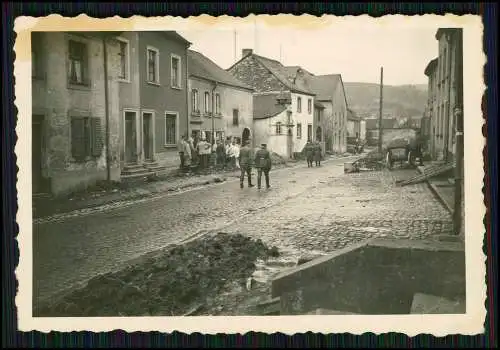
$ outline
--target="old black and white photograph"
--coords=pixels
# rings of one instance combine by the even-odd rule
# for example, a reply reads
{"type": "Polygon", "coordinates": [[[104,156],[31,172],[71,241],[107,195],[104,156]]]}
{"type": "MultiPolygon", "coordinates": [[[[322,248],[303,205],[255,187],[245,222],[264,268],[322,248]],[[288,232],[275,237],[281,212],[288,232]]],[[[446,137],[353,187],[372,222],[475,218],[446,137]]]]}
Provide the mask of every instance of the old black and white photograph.
{"type": "Polygon", "coordinates": [[[160,330],[146,320],[163,317],[181,321],[165,321],[172,330],[198,329],[281,331],[281,326],[298,331],[322,316],[336,316],[334,324],[321,317],[323,329],[357,332],[379,329],[448,334],[482,330],[484,319],[483,184],[481,99],[483,92],[482,20],[475,16],[353,17],[278,16],[161,18],[111,18],[102,23],[84,15],[75,18],[49,17],[16,21],[16,103],[20,112],[17,135],[20,248],[18,308],[26,329],[101,329],[160,330]],[[235,328],[230,328],[234,316],[252,316],[235,328]],[[136,320],[136,328],[127,328],[124,322],[136,320]]]}

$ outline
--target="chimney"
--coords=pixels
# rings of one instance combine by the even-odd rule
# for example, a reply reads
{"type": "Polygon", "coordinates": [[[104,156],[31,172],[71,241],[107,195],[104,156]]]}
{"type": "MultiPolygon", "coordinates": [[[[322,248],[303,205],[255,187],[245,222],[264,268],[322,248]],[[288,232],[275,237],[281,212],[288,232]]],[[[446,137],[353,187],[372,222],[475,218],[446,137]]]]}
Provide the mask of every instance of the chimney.
{"type": "Polygon", "coordinates": [[[245,57],[252,54],[253,52],[253,50],[251,49],[242,49],[242,57],[245,57]]]}

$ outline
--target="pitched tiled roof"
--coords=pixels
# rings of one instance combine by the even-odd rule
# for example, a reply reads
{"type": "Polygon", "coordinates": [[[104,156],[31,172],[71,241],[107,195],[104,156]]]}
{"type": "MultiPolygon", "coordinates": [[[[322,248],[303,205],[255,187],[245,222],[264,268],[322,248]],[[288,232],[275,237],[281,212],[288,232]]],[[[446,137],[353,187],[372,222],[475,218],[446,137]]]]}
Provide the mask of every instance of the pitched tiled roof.
{"type": "Polygon", "coordinates": [[[254,95],[253,100],[254,119],[264,119],[272,117],[286,110],[287,106],[282,104],[278,104],[278,98],[291,98],[290,93],[284,94],[280,94],[276,93],[274,94],[270,94],[254,95]]]}
{"type": "Polygon", "coordinates": [[[292,67],[287,67],[283,66],[280,62],[261,56],[254,54],[253,53],[253,57],[258,61],[272,73],[278,80],[289,89],[293,91],[314,95],[314,94],[308,87],[301,83],[300,79],[294,80],[297,70],[292,67]]]}
{"type": "Polygon", "coordinates": [[[434,59],[430,61],[426,67],[424,72],[426,76],[430,76],[432,73],[437,67],[438,62],[438,58],[434,58],[434,59]]]}
{"type": "Polygon", "coordinates": [[[314,102],[314,107],[321,108],[319,109],[324,109],[325,107],[322,103],[316,100],[314,102]]]}
{"type": "Polygon", "coordinates": [[[306,79],[312,91],[316,93],[316,99],[320,101],[329,101],[333,99],[334,92],[336,91],[337,87],[341,85],[341,74],[333,74],[329,75],[311,76],[306,79]]]}
{"type": "Polygon", "coordinates": [[[170,38],[172,38],[185,44],[188,46],[189,46],[193,43],[190,42],[178,33],[179,32],[173,31],[163,31],[163,34],[169,37],[170,38]]]}
{"type": "Polygon", "coordinates": [[[190,76],[192,76],[222,83],[232,86],[246,89],[253,90],[251,87],[242,82],[236,78],[231,74],[225,70],[220,67],[208,58],[202,54],[198,52],[192,50],[188,50],[188,67],[190,76]]]}

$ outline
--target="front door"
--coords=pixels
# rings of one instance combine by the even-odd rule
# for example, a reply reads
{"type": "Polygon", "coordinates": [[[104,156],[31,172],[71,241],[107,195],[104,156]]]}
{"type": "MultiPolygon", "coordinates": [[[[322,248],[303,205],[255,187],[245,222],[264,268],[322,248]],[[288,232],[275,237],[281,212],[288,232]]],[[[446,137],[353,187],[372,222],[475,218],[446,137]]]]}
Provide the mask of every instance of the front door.
{"type": "Polygon", "coordinates": [[[136,156],[136,112],[125,112],[125,163],[132,163],[137,161],[136,156]]]}
{"type": "Polygon", "coordinates": [[[291,128],[288,129],[287,140],[287,150],[289,158],[293,158],[293,133],[291,128]]]}
{"type": "Polygon", "coordinates": [[[42,165],[42,133],[43,117],[33,116],[32,127],[32,189],[33,193],[38,193],[42,192],[43,188],[42,165]]]}
{"type": "Polygon", "coordinates": [[[152,156],[153,152],[152,147],[153,142],[152,141],[152,114],[150,113],[143,113],[143,141],[144,159],[147,160],[152,160],[152,156]]]}

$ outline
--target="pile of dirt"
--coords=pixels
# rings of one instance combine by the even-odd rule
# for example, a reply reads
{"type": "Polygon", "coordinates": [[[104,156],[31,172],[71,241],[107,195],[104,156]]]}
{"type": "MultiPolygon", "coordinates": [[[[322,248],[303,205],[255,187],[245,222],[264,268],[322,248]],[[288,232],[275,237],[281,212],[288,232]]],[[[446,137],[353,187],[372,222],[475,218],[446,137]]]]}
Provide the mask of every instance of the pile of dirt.
{"type": "Polygon", "coordinates": [[[42,317],[125,316],[158,316],[183,315],[195,305],[203,305],[207,299],[213,298],[230,283],[240,283],[244,286],[247,279],[255,270],[255,262],[258,258],[266,259],[277,254],[275,247],[268,249],[261,240],[256,241],[240,234],[232,235],[224,233],[219,233],[212,236],[174,247],[118,272],[110,273],[93,278],[84,288],[74,291],[59,301],[38,310],[37,314],[42,317]]]}

